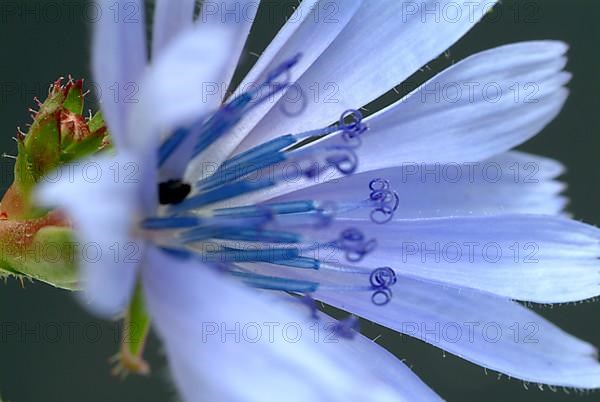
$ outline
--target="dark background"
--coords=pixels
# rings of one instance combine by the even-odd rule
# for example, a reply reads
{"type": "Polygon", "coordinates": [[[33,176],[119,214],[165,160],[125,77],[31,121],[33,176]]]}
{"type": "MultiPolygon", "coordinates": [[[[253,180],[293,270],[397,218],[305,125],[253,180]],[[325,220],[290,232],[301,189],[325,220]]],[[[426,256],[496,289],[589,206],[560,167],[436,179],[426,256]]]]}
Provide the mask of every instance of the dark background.
{"type": "MultiPolygon", "coordinates": [[[[23,288],[15,281],[0,284],[0,320],[21,325],[22,341],[14,337],[0,338],[0,391],[4,399],[13,402],[59,402],[166,401],[175,400],[173,388],[169,385],[159,343],[152,339],[148,348],[148,356],[154,370],[150,378],[129,377],[125,382],[110,377],[108,358],[116,352],[118,328],[111,323],[96,321],[81,308],[69,293],[55,290],[45,285],[29,283],[23,288]],[[56,324],[62,329],[60,339],[56,340],[56,324]]],[[[477,51],[516,41],[551,38],[565,41],[571,44],[569,70],[574,73],[571,96],[562,114],[539,136],[525,144],[522,149],[556,158],[569,168],[564,180],[568,182],[569,210],[576,218],[600,226],[600,191],[596,185],[600,177],[597,155],[600,150],[599,72],[600,2],[593,0],[564,1],[558,0],[519,1],[504,0],[501,13],[479,25],[450,50],[450,59],[443,58],[432,63],[434,71],[477,51]]],[[[14,154],[16,148],[12,139],[17,125],[25,126],[29,121],[28,107],[33,107],[33,95],[43,97],[49,83],[60,76],[89,77],[89,35],[86,19],[76,12],[70,17],[65,10],[58,20],[48,4],[60,7],[74,2],[1,1],[0,9],[0,151],[14,154]],[[21,16],[3,14],[7,6],[18,4],[24,12],[21,16]]],[[[599,393],[540,391],[533,385],[527,391],[522,382],[492,373],[486,374],[483,369],[434,348],[372,324],[365,324],[362,329],[371,337],[381,335],[379,342],[407,361],[426,382],[449,401],[591,401],[600,399],[599,393]]],[[[564,329],[600,347],[600,301],[535,309],[564,329]]],[[[264,11],[259,14],[259,27],[255,29],[246,50],[259,53],[284,21],[284,11],[278,19],[279,25],[270,17],[265,24],[264,11]]],[[[0,162],[2,193],[11,180],[12,160],[3,158],[0,162]]],[[[290,13],[294,0],[278,2],[277,7],[290,13]]],[[[410,83],[419,83],[430,73],[424,72],[411,78],[410,83]]],[[[241,71],[247,69],[253,57],[247,57],[241,71]]]]}

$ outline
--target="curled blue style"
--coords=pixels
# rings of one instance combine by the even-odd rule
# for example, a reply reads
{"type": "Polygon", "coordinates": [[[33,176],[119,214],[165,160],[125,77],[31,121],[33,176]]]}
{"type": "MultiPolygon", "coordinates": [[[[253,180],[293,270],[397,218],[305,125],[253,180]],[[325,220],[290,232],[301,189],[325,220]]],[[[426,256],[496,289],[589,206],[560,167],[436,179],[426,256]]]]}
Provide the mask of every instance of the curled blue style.
{"type": "Polygon", "coordinates": [[[382,191],[389,190],[390,186],[390,182],[387,180],[379,178],[378,178],[371,180],[369,184],[369,188],[374,192],[378,191],[382,191]]]}
{"type": "Polygon", "coordinates": [[[285,77],[284,82],[286,87],[291,81],[291,75],[290,71],[292,67],[293,67],[298,63],[302,56],[302,53],[297,53],[296,55],[278,66],[278,67],[272,70],[268,75],[265,83],[270,84],[274,83],[279,76],[285,73],[285,77]]]}
{"type": "Polygon", "coordinates": [[[395,272],[392,268],[388,267],[381,267],[376,269],[371,273],[370,278],[371,285],[375,288],[389,287],[393,285],[397,282],[397,278],[395,272]]]}
{"type": "Polygon", "coordinates": [[[373,222],[379,224],[384,224],[388,222],[392,219],[395,212],[398,209],[400,200],[398,194],[390,189],[391,186],[389,181],[379,178],[372,180],[369,185],[371,191],[370,200],[374,202],[376,208],[371,211],[370,217],[373,222]]]}
{"type": "Polygon", "coordinates": [[[326,161],[328,165],[334,167],[340,173],[346,175],[350,175],[354,173],[358,167],[358,157],[352,148],[344,146],[336,146],[329,149],[333,151],[333,154],[327,157],[326,161]]]}
{"type": "Polygon", "coordinates": [[[322,149],[324,156],[319,156],[323,159],[318,160],[315,155],[310,156],[313,158],[311,163],[302,169],[302,174],[307,178],[312,179],[318,177],[321,173],[329,168],[335,168],[341,175],[350,175],[354,173],[358,167],[358,157],[352,148],[348,146],[338,145],[333,145],[322,149]]]}
{"type": "Polygon", "coordinates": [[[364,257],[375,249],[377,245],[376,239],[366,240],[364,234],[356,228],[348,228],[343,231],[336,243],[336,246],[340,248],[346,252],[345,256],[348,261],[353,262],[360,262],[364,257]]]}
{"type": "Polygon", "coordinates": [[[359,110],[353,109],[349,109],[342,113],[338,125],[338,129],[342,131],[342,137],[349,145],[355,148],[363,144],[359,136],[367,130],[367,126],[362,122],[363,118],[362,114],[359,110]],[[350,122],[346,124],[346,120],[350,120],[350,122]]]}
{"type": "Polygon", "coordinates": [[[316,302],[310,295],[306,294],[296,299],[310,310],[310,317],[315,320],[319,320],[318,312],[318,308],[316,302]]]}
{"type": "Polygon", "coordinates": [[[387,305],[391,300],[393,296],[391,289],[387,288],[383,289],[379,289],[375,291],[372,295],[371,300],[374,305],[381,306],[387,305]]]}
{"type": "Polygon", "coordinates": [[[249,110],[261,104],[278,93],[290,87],[292,81],[291,70],[297,63],[301,57],[301,53],[282,63],[269,73],[265,81],[260,84],[254,89],[246,92],[240,95],[224,107],[224,110],[243,114],[249,110]],[[262,93],[265,88],[267,93],[262,93]]]}
{"type": "Polygon", "coordinates": [[[285,116],[290,117],[295,117],[301,115],[305,111],[308,106],[308,99],[300,86],[296,84],[290,85],[285,94],[286,98],[286,102],[281,103],[280,109],[285,116]],[[293,87],[298,93],[298,99],[291,99],[287,97],[293,87]],[[291,104],[295,106],[298,102],[300,103],[296,110],[291,110],[287,105],[291,104]]]}
{"type": "Polygon", "coordinates": [[[341,114],[338,128],[345,133],[355,136],[363,133],[367,129],[366,125],[362,122],[363,118],[362,114],[359,110],[353,109],[349,109],[341,114]],[[347,118],[352,120],[348,123],[346,123],[347,118]]]}
{"type": "Polygon", "coordinates": [[[396,275],[393,269],[389,267],[380,267],[373,271],[370,276],[370,281],[371,287],[374,291],[371,298],[373,304],[380,306],[386,305],[391,301],[393,294],[390,287],[396,283],[397,279],[396,275]]]}
{"type": "Polygon", "coordinates": [[[355,316],[351,316],[345,319],[340,320],[330,326],[332,334],[340,338],[347,339],[353,339],[359,331],[359,319],[355,316]]]}

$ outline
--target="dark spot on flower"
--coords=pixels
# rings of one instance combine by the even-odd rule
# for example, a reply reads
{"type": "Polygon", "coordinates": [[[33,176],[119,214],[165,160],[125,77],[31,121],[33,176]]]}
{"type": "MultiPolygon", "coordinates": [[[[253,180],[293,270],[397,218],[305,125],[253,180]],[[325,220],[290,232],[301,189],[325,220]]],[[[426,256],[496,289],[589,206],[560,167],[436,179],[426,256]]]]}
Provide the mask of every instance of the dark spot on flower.
{"type": "Polygon", "coordinates": [[[163,182],[159,184],[159,203],[162,205],[177,204],[183,201],[191,191],[191,187],[189,184],[185,183],[180,180],[168,180],[170,181],[163,182]]]}

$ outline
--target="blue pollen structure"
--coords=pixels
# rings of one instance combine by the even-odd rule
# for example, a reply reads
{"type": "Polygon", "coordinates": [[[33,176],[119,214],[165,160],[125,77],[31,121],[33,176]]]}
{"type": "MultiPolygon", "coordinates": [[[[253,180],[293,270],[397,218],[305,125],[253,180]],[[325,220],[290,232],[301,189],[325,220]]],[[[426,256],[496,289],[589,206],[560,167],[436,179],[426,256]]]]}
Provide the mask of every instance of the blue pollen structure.
{"type": "MultiPolygon", "coordinates": [[[[282,185],[286,179],[285,166],[294,166],[304,179],[312,179],[333,168],[342,176],[354,174],[359,162],[354,150],[361,145],[361,136],[368,129],[359,110],[344,111],[336,125],[301,133],[283,135],[238,154],[223,162],[213,174],[191,183],[184,183],[181,178],[171,177],[159,184],[159,199],[163,207],[159,216],[148,218],[141,223],[141,229],[148,232],[167,251],[217,265],[232,276],[253,287],[310,295],[319,289],[372,291],[371,301],[376,305],[386,305],[392,298],[392,287],[396,282],[396,274],[391,267],[367,268],[356,265],[377,248],[377,240],[368,238],[358,229],[351,227],[342,230],[338,238],[314,244],[301,233],[307,228],[324,228],[331,224],[338,214],[359,209],[368,209],[372,223],[385,224],[391,220],[399,205],[399,197],[386,179],[376,178],[370,181],[366,199],[355,202],[340,203],[309,200],[263,203],[239,206],[222,206],[235,198],[282,185]],[[327,284],[295,278],[289,273],[298,270],[364,275],[364,285],[327,284]],[[315,257],[322,248],[341,252],[347,262],[327,262],[315,257]],[[301,146],[333,133],[340,134],[338,144],[301,146]],[[276,276],[255,272],[252,264],[280,268],[276,276]]],[[[185,147],[190,147],[189,158],[203,157],[204,152],[238,123],[249,111],[290,86],[290,71],[299,60],[299,54],[271,72],[263,83],[226,103],[215,113],[188,126],[177,129],[160,147],[158,154],[159,172],[173,159],[180,158],[178,151],[185,147]]],[[[341,325],[340,332],[345,334],[358,323],[352,320],[341,325]]]]}

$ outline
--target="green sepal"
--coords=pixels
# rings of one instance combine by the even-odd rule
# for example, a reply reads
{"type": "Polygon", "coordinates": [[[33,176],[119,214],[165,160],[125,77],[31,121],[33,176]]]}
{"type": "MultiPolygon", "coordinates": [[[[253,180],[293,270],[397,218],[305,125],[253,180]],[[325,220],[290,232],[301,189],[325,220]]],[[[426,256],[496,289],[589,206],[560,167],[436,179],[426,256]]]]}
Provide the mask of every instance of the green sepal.
{"type": "Polygon", "coordinates": [[[58,288],[73,290],[77,289],[78,281],[77,258],[78,247],[73,232],[70,228],[54,226],[47,226],[38,230],[28,246],[19,248],[1,246],[0,251],[0,274],[7,276],[24,277],[44,282],[58,288]]]}
{"type": "Polygon", "coordinates": [[[97,112],[88,122],[88,126],[91,133],[95,134],[99,133],[99,130],[101,130],[105,128],[105,121],[102,113],[101,112],[97,112]]]}
{"type": "Polygon", "coordinates": [[[27,153],[28,161],[34,178],[37,182],[46,174],[58,167],[60,162],[61,144],[59,121],[55,113],[35,121],[37,124],[33,125],[31,129],[25,138],[25,150],[27,153]]]}
{"type": "Polygon", "coordinates": [[[103,116],[101,112],[97,112],[94,116],[90,118],[87,124],[89,131],[89,135],[77,142],[71,142],[67,145],[63,143],[63,151],[61,157],[61,163],[67,163],[79,159],[83,159],[109,147],[108,135],[103,116]]]}
{"type": "Polygon", "coordinates": [[[79,80],[69,84],[66,89],[67,94],[65,99],[63,103],[63,107],[70,112],[79,115],[83,113],[84,104],[83,91],[83,80],[79,80]]]}
{"type": "Polygon", "coordinates": [[[35,178],[33,174],[24,142],[21,139],[17,141],[18,145],[18,154],[14,169],[14,176],[15,174],[14,184],[26,203],[32,190],[36,182],[35,178]]]}
{"type": "Polygon", "coordinates": [[[77,285],[77,266],[78,260],[75,256],[74,236],[69,223],[65,218],[57,218],[56,212],[38,208],[33,202],[32,195],[35,185],[41,181],[43,177],[63,164],[82,159],[109,147],[108,133],[100,113],[89,119],[83,115],[84,105],[83,80],[70,80],[64,86],[60,78],[51,87],[48,95],[43,103],[36,100],[39,109],[35,114],[30,128],[25,135],[19,130],[17,134],[18,152],[14,169],[14,181],[5,194],[0,204],[0,279],[7,276],[36,279],[60,288],[75,289],[77,285]],[[44,250],[54,253],[54,257],[44,258],[44,250]]]}
{"type": "Polygon", "coordinates": [[[38,101],[39,111],[34,115],[32,125],[26,135],[19,130],[17,134],[18,150],[14,171],[15,179],[10,191],[9,197],[5,196],[2,200],[2,213],[10,219],[25,219],[43,216],[48,211],[36,209],[31,200],[32,189],[43,177],[63,164],[88,157],[109,147],[108,135],[102,115],[98,113],[92,118],[88,119],[82,115],[84,105],[83,80],[74,81],[70,79],[66,85],[61,85],[61,80],[56,81],[51,87],[48,97],[42,103],[38,101]]]}
{"type": "Polygon", "coordinates": [[[46,100],[40,105],[40,109],[34,118],[34,122],[32,128],[35,126],[35,120],[42,119],[48,116],[56,113],[62,106],[65,100],[66,95],[61,84],[60,79],[54,83],[48,96],[46,100]]]}
{"type": "Polygon", "coordinates": [[[100,151],[103,151],[109,148],[108,134],[103,115],[99,112],[87,121],[84,128],[87,133],[83,136],[72,137],[67,133],[62,133],[62,146],[61,163],[68,163],[79,159],[83,159],[100,151]]]}
{"type": "Polygon", "coordinates": [[[61,163],[67,163],[71,162],[75,160],[79,160],[92,155],[96,153],[102,147],[104,140],[105,140],[103,136],[89,136],[80,142],[72,143],[68,148],[64,149],[61,155],[61,163]]]}
{"type": "Polygon", "coordinates": [[[74,290],[78,288],[78,254],[80,250],[72,229],[64,227],[50,226],[39,230],[35,236],[32,248],[35,250],[45,250],[41,258],[37,257],[38,259],[29,263],[25,269],[21,269],[21,273],[27,276],[47,283],[59,288],[74,290]]]}

